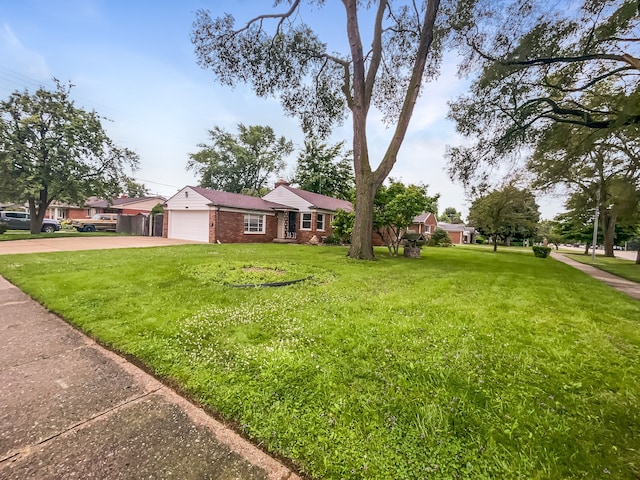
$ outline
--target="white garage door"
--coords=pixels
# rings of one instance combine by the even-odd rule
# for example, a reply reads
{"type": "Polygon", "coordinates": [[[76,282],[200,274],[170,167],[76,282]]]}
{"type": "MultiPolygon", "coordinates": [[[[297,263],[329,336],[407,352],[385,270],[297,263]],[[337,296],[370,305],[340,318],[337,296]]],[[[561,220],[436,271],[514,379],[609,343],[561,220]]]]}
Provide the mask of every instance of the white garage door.
{"type": "Polygon", "coordinates": [[[168,238],[197,241],[202,242],[209,242],[209,211],[169,211],[168,238]]]}

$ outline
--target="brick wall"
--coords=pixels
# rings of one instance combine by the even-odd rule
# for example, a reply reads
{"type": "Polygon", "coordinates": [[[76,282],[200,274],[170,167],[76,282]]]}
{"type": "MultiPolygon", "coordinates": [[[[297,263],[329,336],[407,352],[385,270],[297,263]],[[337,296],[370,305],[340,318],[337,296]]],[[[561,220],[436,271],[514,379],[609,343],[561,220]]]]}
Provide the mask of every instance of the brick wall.
{"type": "Polygon", "coordinates": [[[164,238],[168,238],[168,232],[169,218],[170,212],[166,210],[165,209],[163,221],[162,237],[164,238]]]}
{"type": "Polygon", "coordinates": [[[210,241],[214,242],[219,241],[222,243],[263,243],[272,242],[277,235],[277,217],[268,215],[265,216],[265,234],[244,234],[244,214],[237,212],[212,211],[213,218],[210,222],[210,241]]]}
{"type": "Polygon", "coordinates": [[[308,243],[315,234],[319,241],[322,241],[322,237],[328,237],[333,231],[331,226],[331,222],[333,219],[332,215],[328,214],[324,214],[324,230],[317,230],[317,212],[312,212],[311,225],[311,230],[301,230],[301,222],[302,214],[299,214],[297,220],[297,228],[296,241],[301,244],[308,243]]]}
{"type": "Polygon", "coordinates": [[[456,231],[452,232],[448,232],[449,236],[451,240],[452,244],[461,244],[463,243],[463,239],[462,232],[456,231]]]}

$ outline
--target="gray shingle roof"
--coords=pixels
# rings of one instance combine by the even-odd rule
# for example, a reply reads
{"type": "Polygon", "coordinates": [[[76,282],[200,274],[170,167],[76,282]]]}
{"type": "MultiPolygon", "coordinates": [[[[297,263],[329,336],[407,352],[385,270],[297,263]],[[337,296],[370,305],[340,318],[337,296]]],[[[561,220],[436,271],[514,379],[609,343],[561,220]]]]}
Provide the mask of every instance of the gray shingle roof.
{"type": "Polygon", "coordinates": [[[313,207],[324,210],[333,211],[340,209],[349,212],[353,210],[353,206],[351,202],[320,194],[294,188],[287,185],[281,185],[281,187],[286,189],[297,195],[306,201],[312,204],[313,207]]]}

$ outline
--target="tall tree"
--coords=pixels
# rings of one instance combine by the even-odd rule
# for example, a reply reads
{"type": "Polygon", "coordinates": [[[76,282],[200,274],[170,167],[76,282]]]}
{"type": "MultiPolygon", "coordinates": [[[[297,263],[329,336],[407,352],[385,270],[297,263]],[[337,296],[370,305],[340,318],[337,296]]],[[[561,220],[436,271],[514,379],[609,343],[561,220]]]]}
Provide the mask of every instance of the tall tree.
{"type": "Polygon", "coordinates": [[[480,71],[471,87],[471,92],[451,104],[450,117],[456,121],[459,132],[475,141],[449,150],[451,176],[468,184],[485,179],[494,167],[509,158],[516,159],[523,153],[520,147],[536,145],[542,133],[551,125],[560,123],[588,130],[612,132],[621,131],[636,135],[640,119],[640,91],[638,82],[640,66],[640,39],[637,35],[640,19],[637,0],[583,0],[575,2],[512,0],[502,2],[502,10],[496,10],[494,0],[480,0],[460,20],[461,43],[467,53],[463,71],[480,71]]]}
{"type": "MultiPolygon", "coordinates": [[[[375,193],[391,171],[406,133],[423,80],[436,75],[445,28],[436,29],[436,20],[439,16],[440,0],[420,2],[342,0],[349,51],[342,53],[330,53],[326,45],[302,19],[314,17],[300,13],[305,3],[301,0],[276,1],[275,5],[287,4],[291,7],[285,12],[260,14],[237,27],[231,14],[213,19],[205,10],[199,10],[193,26],[192,37],[199,63],[204,68],[211,69],[221,84],[232,86],[238,82],[249,83],[258,96],[278,96],[286,113],[300,118],[304,132],[315,132],[324,136],[350,112],[353,130],[353,158],[356,188],[356,215],[349,256],[358,259],[374,259],[371,235],[375,193]],[[367,139],[367,120],[371,107],[380,109],[394,129],[388,148],[379,159],[372,158],[367,139]],[[364,19],[372,22],[365,34],[371,43],[368,49],[362,44],[361,25],[364,19]],[[380,160],[376,169],[372,167],[372,160],[380,160]]],[[[441,14],[442,27],[449,14],[456,15],[453,8],[441,14]]],[[[329,8],[325,1],[308,1],[320,8],[329,8]]]]}
{"type": "Polygon", "coordinates": [[[468,217],[469,224],[474,226],[483,236],[492,237],[493,251],[497,251],[497,244],[499,239],[507,240],[512,237],[517,236],[525,238],[535,236],[536,228],[540,216],[539,208],[535,201],[534,195],[528,190],[519,189],[513,185],[506,185],[499,189],[494,190],[486,195],[475,200],[470,209],[468,217]]]}
{"type": "Polygon", "coordinates": [[[277,137],[270,126],[246,126],[238,123],[238,135],[233,135],[216,126],[209,134],[212,144],[199,144],[200,151],[189,155],[190,159],[187,164],[187,169],[195,171],[200,177],[200,186],[213,189],[236,193],[258,194],[266,188],[269,179],[280,174],[284,168],[285,162],[284,158],[293,151],[293,143],[282,136],[277,137]]]}
{"type": "Polygon", "coordinates": [[[636,195],[640,181],[640,139],[621,132],[591,131],[578,126],[566,124],[551,125],[541,136],[536,149],[526,166],[535,174],[534,187],[546,189],[560,184],[570,193],[581,194],[583,198],[588,198],[588,203],[598,207],[601,227],[604,239],[605,256],[614,257],[616,223],[628,221],[626,217],[634,216],[634,210],[637,204],[636,195]]]}
{"type": "Polygon", "coordinates": [[[454,224],[459,224],[463,223],[462,217],[462,213],[457,211],[454,207],[447,207],[443,212],[443,214],[438,216],[438,221],[454,224]]]}
{"type": "Polygon", "coordinates": [[[353,165],[348,153],[343,152],[344,142],[329,146],[315,137],[305,140],[305,149],[299,154],[292,183],[296,183],[301,189],[337,198],[348,200],[352,197],[352,192],[354,185],[353,165]]]}
{"type": "Polygon", "coordinates": [[[31,217],[31,233],[40,233],[43,219],[48,207],[54,200],[71,203],[81,203],[89,196],[94,195],[109,198],[116,196],[129,178],[125,171],[137,168],[138,158],[134,152],[116,146],[103,129],[100,116],[94,111],[89,112],[76,106],[70,97],[71,86],[58,83],[55,92],[40,88],[32,94],[27,91],[15,92],[6,100],[0,102],[0,199],[28,203],[31,217]]]}
{"type": "Polygon", "coordinates": [[[149,194],[149,190],[145,184],[136,182],[133,178],[128,178],[124,180],[124,185],[122,190],[120,193],[129,197],[133,198],[140,197],[144,197],[149,194]]]}

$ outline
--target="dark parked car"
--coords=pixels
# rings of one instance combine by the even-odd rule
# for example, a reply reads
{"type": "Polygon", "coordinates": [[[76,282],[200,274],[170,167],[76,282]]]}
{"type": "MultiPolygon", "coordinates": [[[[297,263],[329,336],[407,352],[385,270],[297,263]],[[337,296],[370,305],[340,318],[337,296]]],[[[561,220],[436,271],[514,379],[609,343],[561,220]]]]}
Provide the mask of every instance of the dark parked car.
{"type": "MultiPolygon", "coordinates": [[[[7,224],[9,230],[31,230],[31,223],[30,214],[25,212],[7,211],[0,211],[0,222],[7,224]]],[[[42,232],[51,233],[60,230],[61,226],[59,221],[45,218],[42,225],[41,230],[42,232]]]]}

